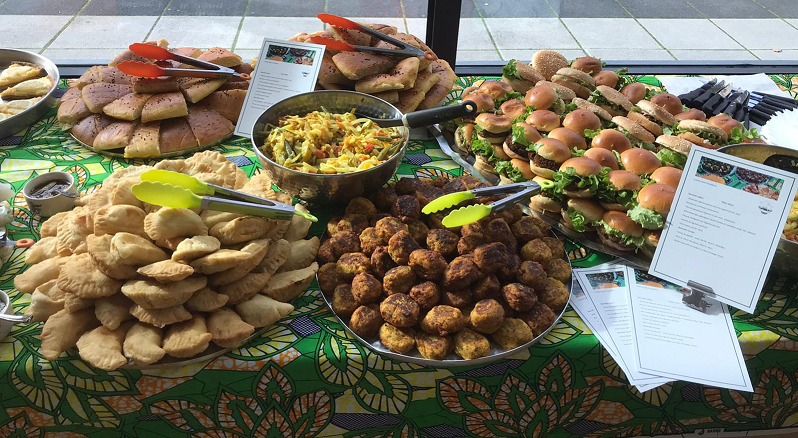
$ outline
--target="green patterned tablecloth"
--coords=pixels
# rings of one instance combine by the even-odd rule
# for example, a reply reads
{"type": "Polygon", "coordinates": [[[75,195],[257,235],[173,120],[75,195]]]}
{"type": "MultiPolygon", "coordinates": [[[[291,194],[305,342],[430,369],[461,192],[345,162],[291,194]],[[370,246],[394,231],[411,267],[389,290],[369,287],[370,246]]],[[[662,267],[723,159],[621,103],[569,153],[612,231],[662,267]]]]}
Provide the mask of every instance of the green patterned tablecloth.
{"type": "MultiPolygon", "coordinates": [[[[438,369],[393,361],[375,354],[350,338],[325,306],[314,283],[293,314],[279,322],[258,339],[217,359],[193,365],[148,371],[124,370],[105,372],[90,367],[74,355],[50,363],[38,353],[41,324],[17,325],[0,346],[0,437],[42,437],[89,436],[228,437],[251,436],[344,437],[577,436],[617,436],[682,433],[711,428],[730,431],[789,427],[798,424],[798,280],[770,277],[755,314],[735,313],[733,318],[756,392],[742,393],[678,381],[641,394],[628,385],[621,370],[571,308],[542,343],[512,357],[488,365],[438,369]]],[[[19,192],[26,181],[50,170],[65,170],[77,176],[80,191],[92,191],[113,170],[135,162],[97,156],[69,139],[57,126],[53,111],[21,136],[0,140],[0,178],[19,192]]],[[[430,141],[412,141],[397,176],[460,175],[463,170],[430,141]]],[[[39,218],[30,214],[20,193],[12,200],[15,221],[7,227],[11,238],[38,237],[39,218]]],[[[24,270],[23,253],[18,249],[0,271],[0,289],[10,292],[14,309],[22,313],[30,298],[13,290],[12,278],[24,270]]],[[[245,140],[237,139],[215,148],[251,175],[259,171],[245,140]]],[[[571,244],[567,248],[575,266],[593,266],[609,258],[571,244]]],[[[794,76],[773,77],[786,89],[796,85],[794,76]]],[[[637,78],[654,86],[659,82],[653,78],[637,78]]],[[[320,234],[323,225],[316,225],[310,232],[320,234]]],[[[468,86],[474,79],[464,78],[459,85],[468,86]]],[[[322,221],[334,212],[321,211],[322,221]]]]}

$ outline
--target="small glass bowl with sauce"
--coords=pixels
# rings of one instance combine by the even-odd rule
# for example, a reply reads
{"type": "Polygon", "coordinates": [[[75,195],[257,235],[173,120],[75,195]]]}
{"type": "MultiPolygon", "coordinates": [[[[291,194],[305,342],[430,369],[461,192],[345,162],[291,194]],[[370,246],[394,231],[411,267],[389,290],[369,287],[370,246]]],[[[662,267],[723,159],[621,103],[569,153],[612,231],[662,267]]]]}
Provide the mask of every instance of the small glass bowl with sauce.
{"type": "Polygon", "coordinates": [[[77,195],[77,189],[74,177],[69,173],[55,171],[40,175],[30,180],[23,188],[22,193],[32,213],[43,217],[49,217],[59,212],[71,210],[74,206],[77,195]]]}
{"type": "MultiPolygon", "coordinates": [[[[10,299],[6,293],[0,290],[0,314],[12,314],[12,307],[10,301],[10,299]]],[[[15,323],[0,320],[0,340],[4,339],[7,336],[14,324],[15,323]]]]}

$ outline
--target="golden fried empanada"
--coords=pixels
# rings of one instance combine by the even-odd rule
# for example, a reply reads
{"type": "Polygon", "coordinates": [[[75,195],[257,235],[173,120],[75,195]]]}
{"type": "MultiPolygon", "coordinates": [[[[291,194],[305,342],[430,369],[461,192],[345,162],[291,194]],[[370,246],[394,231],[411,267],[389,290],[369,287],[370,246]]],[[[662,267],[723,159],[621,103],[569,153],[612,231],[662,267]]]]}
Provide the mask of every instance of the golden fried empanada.
{"type": "Polygon", "coordinates": [[[185,160],[186,167],[184,173],[194,176],[203,173],[213,173],[223,178],[218,185],[221,185],[228,188],[234,188],[236,179],[236,165],[219,153],[214,151],[203,151],[205,152],[196,153],[189,158],[185,160]]]}
{"type": "Polygon", "coordinates": [[[144,230],[143,222],[146,214],[141,208],[131,205],[122,205],[108,205],[98,210],[94,217],[94,234],[98,236],[105,234],[115,234],[121,232],[131,233],[141,236],[148,237],[144,230]]]}
{"type": "Polygon", "coordinates": [[[263,217],[247,216],[243,216],[227,222],[218,223],[210,229],[209,234],[219,239],[222,245],[230,245],[257,239],[263,237],[269,230],[272,225],[272,221],[263,217]]]}
{"type": "Polygon", "coordinates": [[[161,309],[146,309],[139,305],[135,305],[131,308],[130,312],[135,318],[142,322],[161,328],[171,324],[191,319],[191,313],[188,312],[183,305],[179,305],[172,307],[161,309]]]}
{"type": "Polygon", "coordinates": [[[31,297],[31,302],[25,311],[25,315],[32,316],[32,322],[37,322],[44,321],[51,316],[64,308],[66,294],[57,287],[57,280],[50,280],[35,289],[31,297]]]}
{"type": "Polygon", "coordinates": [[[229,269],[250,258],[251,254],[245,253],[241,251],[225,249],[220,250],[191,262],[191,266],[197,271],[204,274],[212,274],[229,269]]]}
{"type": "Polygon", "coordinates": [[[243,188],[245,184],[250,180],[247,174],[242,168],[236,167],[236,177],[235,182],[233,188],[237,190],[243,188]]]}
{"type": "Polygon", "coordinates": [[[228,308],[223,308],[213,312],[209,317],[207,323],[213,342],[222,347],[227,348],[235,347],[239,345],[248,337],[254,333],[254,327],[244,322],[236,312],[228,308]]]}
{"type": "Polygon", "coordinates": [[[266,233],[263,237],[272,241],[276,241],[281,239],[284,235],[290,225],[291,221],[285,220],[270,220],[270,224],[268,229],[266,233]]]}
{"type": "Polygon", "coordinates": [[[75,313],[93,306],[95,301],[91,299],[81,298],[71,293],[65,293],[64,303],[64,307],[67,311],[71,313],[75,313]]]}
{"type": "Polygon", "coordinates": [[[212,336],[207,327],[205,317],[199,314],[195,314],[192,319],[172,325],[167,331],[163,340],[163,348],[170,356],[178,358],[188,358],[196,355],[204,351],[209,346],[212,336]]]}
{"type": "Polygon", "coordinates": [[[125,356],[139,366],[146,366],[154,363],[162,359],[165,353],[162,347],[162,329],[140,322],[136,322],[127,332],[123,345],[123,351],[125,356]]]}
{"type": "Polygon", "coordinates": [[[184,304],[187,309],[194,312],[212,312],[224,306],[229,299],[227,295],[220,294],[206,287],[194,293],[190,299],[184,304]]]}
{"type": "Polygon", "coordinates": [[[95,327],[99,324],[95,317],[92,309],[87,309],[72,313],[64,309],[49,317],[44,324],[40,337],[41,343],[41,352],[44,357],[50,361],[54,361],[65,351],[75,346],[82,334],[95,327]]]}
{"type": "Polygon", "coordinates": [[[207,283],[207,278],[203,276],[191,277],[179,282],[163,283],[153,280],[131,280],[126,282],[121,288],[123,294],[132,300],[137,304],[147,309],[164,309],[176,306],[184,303],[197,291],[205,287],[207,283]]]}
{"type": "Polygon", "coordinates": [[[76,207],[65,216],[58,224],[57,230],[58,244],[58,251],[60,255],[65,256],[72,254],[80,254],[86,252],[86,236],[92,234],[92,230],[93,224],[85,207],[76,207]]]}
{"type": "Polygon", "coordinates": [[[303,269],[278,273],[272,276],[267,286],[263,291],[264,294],[276,300],[283,302],[290,302],[302,294],[310,285],[315,276],[315,274],[318,270],[318,264],[314,262],[308,267],[303,269]]]}
{"type": "Polygon", "coordinates": [[[262,294],[257,294],[248,300],[236,305],[236,312],[239,314],[243,321],[257,328],[269,326],[275,323],[292,312],[294,308],[291,304],[280,302],[262,294]]]}
{"type": "Polygon", "coordinates": [[[49,236],[41,239],[26,251],[26,256],[25,263],[29,265],[36,264],[42,261],[52,258],[57,257],[58,255],[57,247],[58,241],[57,237],[53,236],[49,236]]]}
{"type": "Polygon", "coordinates": [[[111,195],[113,189],[111,185],[104,185],[90,194],[87,198],[85,208],[88,215],[89,226],[93,228],[93,218],[100,209],[108,205],[111,205],[110,201],[111,195]]]}
{"type": "Polygon", "coordinates": [[[141,181],[137,178],[127,178],[118,183],[111,193],[110,202],[114,205],[130,205],[143,209],[144,203],[137,198],[132,194],[131,187],[141,181]]]}
{"type": "Polygon", "coordinates": [[[168,238],[155,241],[156,246],[163,248],[169,249],[171,251],[176,251],[177,247],[182,241],[187,239],[187,237],[182,236],[180,237],[168,238]]]}
{"type": "MultiPolygon", "coordinates": [[[[311,226],[312,222],[304,217],[298,215],[294,215],[291,220],[289,225],[282,238],[291,242],[303,239],[307,234],[311,226]]],[[[295,205],[295,209],[300,212],[309,213],[308,209],[302,204],[295,205]]]]}
{"type": "Polygon", "coordinates": [[[188,237],[208,234],[208,229],[202,221],[198,214],[190,210],[185,209],[162,208],[157,211],[149,214],[145,217],[144,226],[146,232],[152,240],[159,240],[183,236],[188,237]]]}
{"type": "Polygon", "coordinates": [[[103,325],[83,334],[76,343],[80,357],[89,364],[97,368],[108,371],[115,370],[127,363],[127,360],[122,353],[122,346],[127,330],[132,326],[132,322],[123,325],[112,331],[103,325]]]}
{"type": "Polygon", "coordinates": [[[267,254],[255,270],[255,272],[268,272],[272,274],[276,273],[279,268],[285,263],[289,256],[291,251],[291,245],[287,240],[281,239],[272,243],[269,248],[267,254]]]}
{"type": "Polygon", "coordinates": [[[40,231],[40,235],[42,238],[47,237],[52,237],[57,236],[57,230],[58,224],[69,214],[69,210],[64,212],[60,212],[50,217],[42,223],[40,231]]]}
{"type": "Polygon", "coordinates": [[[138,235],[125,232],[115,233],[111,241],[111,253],[123,263],[129,265],[142,266],[168,259],[168,254],[144,237],[138,235]]]}
{"type": "Polygon", "coordinates": [[[31,293],[39,286],[49,281],[59,277],[60,267],[67,258],[61,257],[54,257],[31,266],[24,272],[14,277],[14,287],[19,291],[25,293],[31,293]]]}
{"type": "Polygon", "coordinates": [[[61,268],[58,278],[58,287],[66,292],[74,294],[79,298],[94,299],[110,296],[119,291],[121,287],[122,282],[109,277],[102,273],[94,264],[90,255],[86,253],[70,257],[61,268]]]}
{"type": "Polygon", "coordinates": [[[239,190],[241,191],[256,196],[287,204],[291,204],[291,196],[285,193],[273,191],[273,181],[264,173],[255,175],[239,190]]]}
{"type": "Polygon", "coordinates": [[[123,280],[134,278],[137,276],[136,267],[127,265],[111,253],[111,243],[113,236],[108,234],[99,237],[94,234],[87,236],[87,248],[94,264],[102,273],[114,279],[123,280]]]}
{"type": "Polygon", "coordinates": [[[249,273],[256,267],[257,267],[266,255],[271,241],[265,239],[260,239],[248,243],[239,250],[244,253],[251,254],[249,258],[232,268],[209,276],[209,284],[212,286],[219,286],[231,283],[242,278],[249,273]]]}
{"type": "Polygon", "coordinates": [[[134,303],[120,292],[109,297],[99,299],[94,302],[95,310],[95,315],[102,325],[113,331],[119,327],[121,323],[132,318],[129,310],[134,303]]]}
{"type": "Polygon", "coordinates": [[[228,305],[238,304],[250,298],[262,290],[270,280],[272,274],[266,273],[249,273],[242,278],[229,284],[217,287],[218,292],[229,297],[228,305]]]}
{"type": "Polygon", "coordinates": [[[210,229],[215,225],[219,223],[232,221],[234,219],[245,216],[240,213],[227,212],[223,212],[211,210],[205,210],[200,213],[201,220],[202,219],[206,226],[210,229]]]}
{"type": "Polygon", "coordinates": [[[138,273],[147,277],[153,278],[161,282],[173,282],[182,280],[194,273],[194,269],[189,265],[177,262],[167,259],[148,265],[142,267],[138,269],[138,273]]]}
{"type": "Polygon", "coordinates": [[[311,265],[315,259],[320,245],[319,238],[314,236],[312,239],[295,241],[291,243],[290,255],[283,265],[279,268],[277,272],[282,272],[302,269],[311,265]]]}
{"type": "Polygon", "coordinates": [[[210,254],[220,249],[221,247],[219,240],[212,236],[195,236],[181,241],[177,246],[171,258],[174,261],[190,262],[196,259],[210,254]]]}

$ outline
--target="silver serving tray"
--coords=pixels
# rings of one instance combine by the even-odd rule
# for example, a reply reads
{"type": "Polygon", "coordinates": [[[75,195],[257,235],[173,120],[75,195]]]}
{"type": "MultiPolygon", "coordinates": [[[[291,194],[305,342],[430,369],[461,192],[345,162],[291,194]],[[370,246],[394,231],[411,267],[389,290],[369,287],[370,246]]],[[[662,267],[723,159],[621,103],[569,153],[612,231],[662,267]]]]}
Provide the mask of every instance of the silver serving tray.
{"type": "Polygon", "coordinates": [[[47,58],[41,55],[27,51],[14,49],[0,49],[0,70],[4,70],[14,62],[18,61],[34,63],[43,67],[47,73],[54,81],[54,85],[48,93],[39,101],[29,108],[14,116],[8,118],[0,122],[0,138],[4,138],[12,135],[26,128],[39,120],[57,103],[57,99],[54,93],[60,81],[60,76],[59,71],[55,64],[47,58]]]}

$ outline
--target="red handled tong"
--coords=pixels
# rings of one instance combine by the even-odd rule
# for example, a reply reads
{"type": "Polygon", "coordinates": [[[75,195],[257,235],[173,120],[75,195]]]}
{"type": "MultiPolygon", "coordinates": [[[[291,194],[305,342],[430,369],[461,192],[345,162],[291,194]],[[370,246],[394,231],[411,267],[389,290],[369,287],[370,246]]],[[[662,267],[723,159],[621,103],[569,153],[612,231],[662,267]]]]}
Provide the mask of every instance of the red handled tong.
{"type": "Polygon", "coordinates": [[[323,22],[327,24],[352,30],[356,30],[367,34],[398,47],[398,49],[390,49],[365,46],[358,46],[334,39],[317,36],[311,36],[311,42],[318,44],[323,45],[333,50],[344,51],[350,51],[369,52],[387,55],[405,57],[425,56],[425,52],[416,47],[350,20],[339,16],[328,14],[318,14],[317,17],[323,22]]]}
{"type": "Polygon", "coordinates": [[[250,75],[245,73],[239,73],[230,68],[182,55],[177,54],[155,45],[140,43],[134,43],[129,46],[130,51],[139,56],[157,61],[172,60],[196,67],[199,69],[173,68],[166,68],[156,64],[134,61],[123,61],[116,66],[119,70],[126,74],[139,77],[154,78],[165,76],[195,77],[204,78],[229,78],[235,76],[246,80],[250,79],[250,75]]]}

